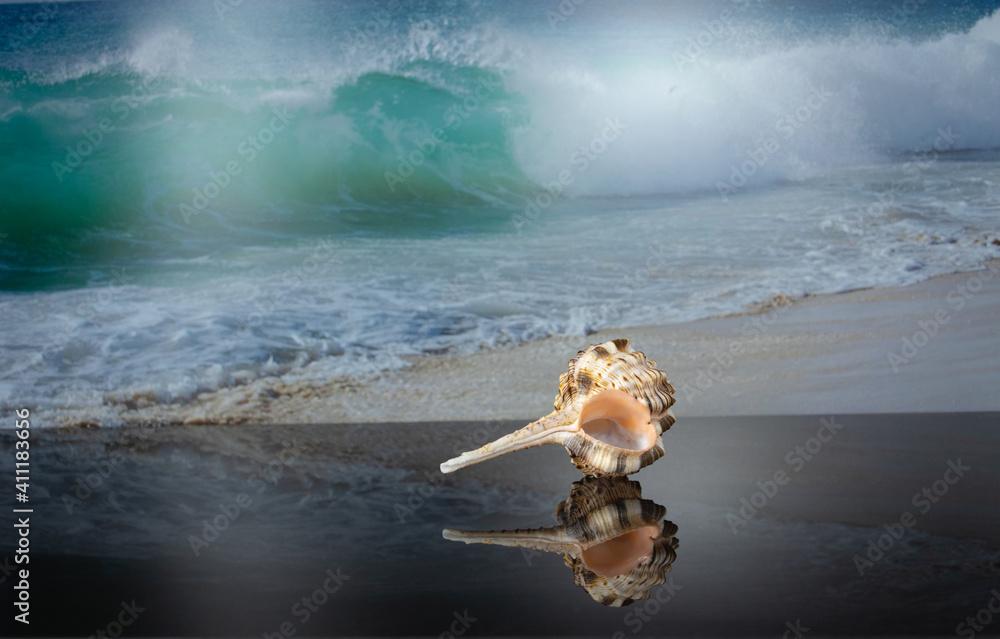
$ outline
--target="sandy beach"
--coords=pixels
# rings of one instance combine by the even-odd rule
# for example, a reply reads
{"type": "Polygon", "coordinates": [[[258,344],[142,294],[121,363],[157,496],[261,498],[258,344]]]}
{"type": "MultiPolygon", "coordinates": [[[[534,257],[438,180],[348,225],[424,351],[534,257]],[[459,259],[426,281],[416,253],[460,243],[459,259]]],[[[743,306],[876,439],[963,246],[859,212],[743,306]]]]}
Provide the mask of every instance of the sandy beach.
{"type": "Polygon", "coordinates": [[[684,323],[605,330],[587,336],[550,338],[504,350],[487,350],[468,356],[430,356],[413,360],[409,367],[366,380],[333,379],[325,383],[289,383],[273,378],[198,396],[192,403],[161,405],[138,398],[118,407],[124,423],[287,423],[523,419],[549,411],[559,375],[572,353],[583,346],[625,336],[666,370],[678,392],[676,416],[705,416],[838,413],[990,411],[1000,409],[1000,400],[994,391],[1000,384],[1000,323],[1000,261],[993,260],[984,270],[938,277],[907,287],[871,289],[792,300],[778,296],[770,304],[741,314],[684,323]]]}

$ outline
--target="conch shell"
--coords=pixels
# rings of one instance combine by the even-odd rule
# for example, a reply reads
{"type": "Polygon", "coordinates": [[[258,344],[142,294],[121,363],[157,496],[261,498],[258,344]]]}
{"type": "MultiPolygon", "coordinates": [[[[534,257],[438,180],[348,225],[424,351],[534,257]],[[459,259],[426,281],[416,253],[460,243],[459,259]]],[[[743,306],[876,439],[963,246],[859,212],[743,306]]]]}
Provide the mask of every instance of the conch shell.
{"type": "Polygon", "coordinates": [[[669,409],[674,403],[674,389],[663,372],[641,352],[633,351],[627,339],[615,339],[580,351],[569,363],[567,371],[560,376],[559,392],[555,400],[553,412],[526,426],[478,449],[464,453],[441,464],[441,472],[446,473],[518,450],[545,444],[559,444],[565,447],[576,466],[586,474],[597,476],[620,476],[633,473],[659,459],[665,453],[660,435],[676,421],[669,409]]]}
{"type": "Polygon", "coordinates": [[[667,508],[641,497],[641,484],[622,478],[584,478],[574,484],[568,498],[557,507],[556,514],[559,525],[550,528],[473,532],[445,529],[442,534],[447,540],[508,546],[563,554],[564,563],[572,570],[575,584],[585,589],[595,601],[608,606],[623,606],[649,597],[654,588],[664,583],[677,555],[677,525],[665,519],[667,508]]]}

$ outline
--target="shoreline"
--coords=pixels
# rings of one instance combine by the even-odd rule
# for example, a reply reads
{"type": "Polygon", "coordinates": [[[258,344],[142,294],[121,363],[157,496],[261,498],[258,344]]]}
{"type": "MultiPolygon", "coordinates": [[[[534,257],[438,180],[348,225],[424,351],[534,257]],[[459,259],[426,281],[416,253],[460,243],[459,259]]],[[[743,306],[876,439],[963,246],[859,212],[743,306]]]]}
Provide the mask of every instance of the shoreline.
{"type": "MultiPolygon", "coordinates": [[[[664,369],[677,389],[676,416],[705,416],[843,413],[1000,411],[1000,399],[991,391],[1000,386],[1000,328],[993,319],[1000,314],[1000,260],[991,260],[981,270],[943,275],[903,287],[871,288],[792,299],[780,295],[745,312],[679,323],[601,330],[585,337],[555,336],[505,349],[483,350],[473,354],[418,357],[405,369],[384,372],[366,381],[338,377],[323,383],[283,381],[274,377],[203,394],[184,404],[156,404],[140,398],[118,407],[122,424],[178,423],[187,424],[360,422],[525,419],[549,412],[559,376],[569,358],[584,346],[626,336],[664,369]]],[[[102,425],[93,419],[65,417],[62,425],[102,425]]]]}

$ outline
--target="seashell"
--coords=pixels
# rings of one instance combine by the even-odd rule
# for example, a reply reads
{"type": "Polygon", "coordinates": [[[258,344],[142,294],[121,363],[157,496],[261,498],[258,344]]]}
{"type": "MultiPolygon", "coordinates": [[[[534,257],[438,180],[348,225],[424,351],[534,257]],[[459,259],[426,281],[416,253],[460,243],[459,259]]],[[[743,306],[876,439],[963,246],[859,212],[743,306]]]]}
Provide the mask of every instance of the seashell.
{"type": "Polygon", "coordinates": [[[659,459],[665,453],[660,435],[676,421],[669,409],[674,403],[674,389],[663,372],[641,352],[631,350],[628,339],[616,339],[580,350],[569,363],[567,371],[560,376],[559,392],[555,399],[553,412],[526,426],[478,449],[464,453],[441,464],[441,472],[446,473],[518,450],[545,444],[559,444],[565,447],[576,466],[586,474],[598,476],[619,476],[633,473],[659,459]]]}
{"type": "Polygon", "coordinates": [[[573,571],[575,584],[585,589],[595,601],[608,606],[623,606],[649,597],[654,588],[664,583],[677,555],[677,525],[664,519],[667,508],[641,497],[641,484],[619,477],[589,477],[574,483],[568,498],[557,507],[556,514],[559,525],[547,528],[473,532],[444,529],[443,536],[448,540],[523,548],[563,554],[564,563],[573,571]]]}

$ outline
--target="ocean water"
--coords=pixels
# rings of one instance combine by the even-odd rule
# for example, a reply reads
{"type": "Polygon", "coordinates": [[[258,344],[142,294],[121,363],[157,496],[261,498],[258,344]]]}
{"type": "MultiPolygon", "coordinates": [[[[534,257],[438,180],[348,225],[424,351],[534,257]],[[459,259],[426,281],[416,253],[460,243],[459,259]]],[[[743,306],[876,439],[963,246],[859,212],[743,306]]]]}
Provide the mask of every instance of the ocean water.
{"type": "Polygon", "coordinates": [[[93,410],[136,393],[160,402],[185,402],[198,393],[271,375],[305,379],[368,375],[405,365],[407,357],[502,347],[555,334],[584,335],[601,327],[673,322],[737,311],[780,294],[796,296],[916,282],[936,274],[975,269],[1000,251],[1000,23],[999,2],[810,3],[738,1],[611,4],[602,2],[400,3],[211,1],[0,4],[0,404],[93,410]]]}

